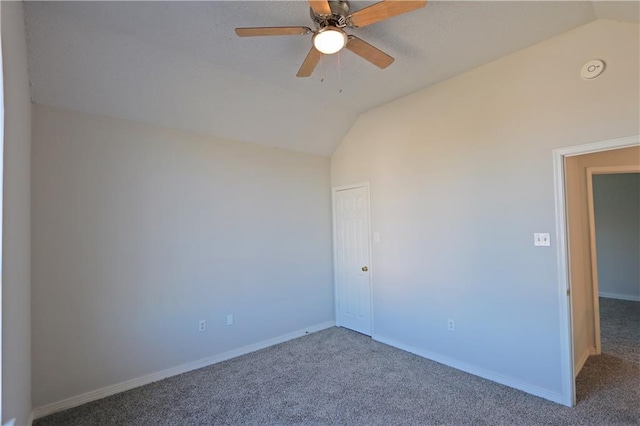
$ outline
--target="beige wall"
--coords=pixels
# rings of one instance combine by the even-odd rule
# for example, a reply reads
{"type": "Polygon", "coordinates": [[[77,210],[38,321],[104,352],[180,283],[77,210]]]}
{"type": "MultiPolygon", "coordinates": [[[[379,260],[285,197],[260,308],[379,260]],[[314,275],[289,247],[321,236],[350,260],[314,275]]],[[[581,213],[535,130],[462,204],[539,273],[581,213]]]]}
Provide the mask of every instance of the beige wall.
{"type": "Polygon", "coordinates": [[[334,319],[333,302],[330,196],[330,158],[211,137],[105,117],[33,105],[33,290],[33,399],[36,407],[328,322],[334,319]],[[207,320],[207,331],[198,332],[198,320],[207,320]],[[234,326],[226,326],[226,314],[235,314],[234,326]]]}
{"type": "Polygon", "coordinates": [[[569,257],[570,255],[570,273],[571,277],[574,351],[574,361],[577,375],[580,362],[585,356],[588,351],[595,351],[596,345],[596,330],[594,326],[594,300],[590,241],[587,172],[587,167],[640,165],[640,147],[629,148],[569,157],[565,161],[569,257]]]}
{"type": "Polygon", "coordinates": [[[4,162],[2,244],[2,423],[16,417],[18,426],[26,424],[31,411],[31,356],[30,327],[31,321],[30,298],[30,181],[31,117],[26,45],[22,6],[22,2],[1,2],[1,18],[5,119],[4,138],[4,162]]]}
{"type": "Polygon", "coordinates": [[[371,182],[372,228],[381,238],[373,246],[374,336],[545,397],[565,401],[571,396],[561,396],[561,341],[552,150],[640,133],[639,78],[639,25],[600,20],[362,114],[332,157],[332,185],[371,182]],[[598,57],[607,63],[607,71],[596,80],[586,81],[578,76],[583,63],[598,57]],[[550,232],[552,247],[533,247],[534,232],[550,232]],[[455,333],[447,330],[447,319],[455,319],[455,333]]]}

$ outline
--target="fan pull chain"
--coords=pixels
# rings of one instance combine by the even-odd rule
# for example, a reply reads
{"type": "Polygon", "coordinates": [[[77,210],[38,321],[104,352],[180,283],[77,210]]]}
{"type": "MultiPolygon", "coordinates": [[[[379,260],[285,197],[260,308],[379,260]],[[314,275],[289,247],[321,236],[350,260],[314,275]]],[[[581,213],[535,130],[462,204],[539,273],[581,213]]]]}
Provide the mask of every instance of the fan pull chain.
{"type": "Polygon", "coordinates": [[[324,56],[323,54],[320,58],[320,62],[321,74],[320,82],[323,83],[325,79],[325,67],[324,60],[324,56]]]}
{"type": "Polygon", "coordinates": [[[339,52],[338,55],[338,86],[339,90],[338,93],[342,93],[343,92],[341,80],[341,52],[339,52]]]}

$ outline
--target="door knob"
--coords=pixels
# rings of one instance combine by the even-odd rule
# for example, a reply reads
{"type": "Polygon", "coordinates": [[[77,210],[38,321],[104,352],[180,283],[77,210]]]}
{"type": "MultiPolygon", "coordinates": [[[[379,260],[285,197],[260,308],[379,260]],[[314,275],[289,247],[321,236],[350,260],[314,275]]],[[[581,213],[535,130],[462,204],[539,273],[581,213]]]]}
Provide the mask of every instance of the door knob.
{"type": "Polygon", "coordinates": [[[366,266],[364,266],[360,269],[362,269],[362,271],[366,272],[368,271],[368,267],[366,266]]]}

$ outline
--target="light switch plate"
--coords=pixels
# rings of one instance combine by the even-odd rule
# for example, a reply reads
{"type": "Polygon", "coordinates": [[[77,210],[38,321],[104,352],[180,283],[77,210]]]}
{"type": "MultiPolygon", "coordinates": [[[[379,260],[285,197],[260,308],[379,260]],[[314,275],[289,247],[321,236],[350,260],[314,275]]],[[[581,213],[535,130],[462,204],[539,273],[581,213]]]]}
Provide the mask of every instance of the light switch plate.
{"type": "Polygon", "coordinates": [[[537,246],[550,246],[550,234],[548,233],[534,233],[534,245],[537,246]]]}

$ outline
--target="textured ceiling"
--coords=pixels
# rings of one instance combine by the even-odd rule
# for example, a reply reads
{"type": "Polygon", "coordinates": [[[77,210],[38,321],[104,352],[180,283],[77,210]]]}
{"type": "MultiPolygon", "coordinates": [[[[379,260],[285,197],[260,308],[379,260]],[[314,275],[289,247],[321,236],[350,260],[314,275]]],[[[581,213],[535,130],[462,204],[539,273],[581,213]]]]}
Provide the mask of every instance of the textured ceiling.
{"type": "MultiPolygon", "coordinates": [[[[638,21],[638,3],[549,1],[537,2],[431,2],[423,9],[363,28],[350,31],[396,58],[395,63],[385,70],[380,70],[349,52],[325,57],[312,77],[304,79],[294,77],[310,46],[310,36],[240,38],[234,35],[234,27],[298,25],[312,26],[307,3],[303,1],[216,1],[212,2],[29,2],[25,4],[32,97],[34,102],[155,124],[228,138],[270,145],[329,156],[361,112],[486,63],[599,18],[638,21]]],[[[371,2],[351,1],[352,10],[360,9],[371,2]]]]}

